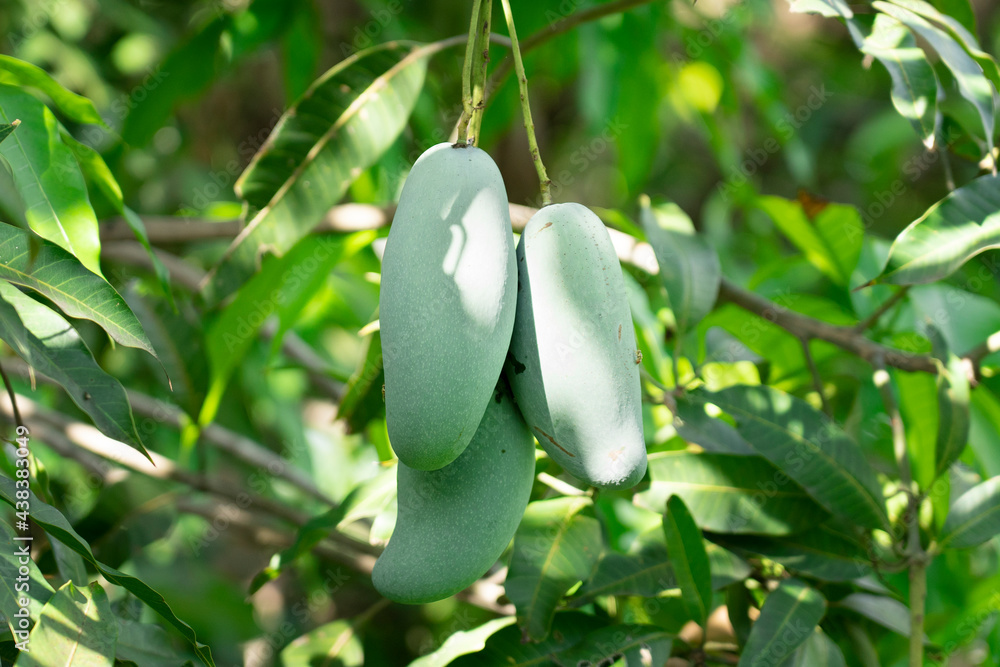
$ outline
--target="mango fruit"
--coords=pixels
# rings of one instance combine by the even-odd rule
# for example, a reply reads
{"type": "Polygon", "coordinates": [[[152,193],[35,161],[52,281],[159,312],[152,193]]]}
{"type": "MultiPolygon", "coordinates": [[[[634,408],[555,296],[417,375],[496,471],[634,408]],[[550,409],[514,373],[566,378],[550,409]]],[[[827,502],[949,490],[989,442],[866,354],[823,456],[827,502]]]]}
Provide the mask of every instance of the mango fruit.
{"type": "Polygon", "coordinates": [[[400,462],[397,469],[397,521],[387,546],[376,562],[372,575],[373,585],[385,597],[398,602],[416,604],[439,600],[454,594],[472,584],[494,564],[514,535],[528,502],[533,481],[535,461],[533,439],[511,397],[505,381],[501,380],[469,445],[455,461],[442,469],[431,471],[415,470],[400,462]]]}
{"type": "Polygon", "coordinates": [[[404,184],[383,255],[379,309],[384,369],[386,418],[390,444],[401,462],[417,470],[437,470],[456,460],[474,435],[501,373],[513,326],[516,295],[516,270],[507,196],[500,172],[487,153],[473,146],[457,147],[444,142],[429,149],[418,158],[404,184]]]}
{"type": "Polygon", "coordinates": [[[544,207],[530,219],[517,245],[518,289],[516,319],[505,371],[523,416],[545,451],[570,474],[594,486],[631,488],[643,477],[647,466],[642,424],[638,350],[621,268],[609,235],[602,221],[585,206],[571,203],[544,207]]]}

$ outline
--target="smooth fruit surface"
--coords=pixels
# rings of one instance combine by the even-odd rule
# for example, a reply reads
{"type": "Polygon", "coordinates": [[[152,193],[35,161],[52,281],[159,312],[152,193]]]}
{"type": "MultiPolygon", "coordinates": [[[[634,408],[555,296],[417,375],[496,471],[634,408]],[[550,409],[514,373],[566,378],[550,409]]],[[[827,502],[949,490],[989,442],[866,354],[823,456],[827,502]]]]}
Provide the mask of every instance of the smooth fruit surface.
{"type": "Polygon", "coordinates": [[[595,486],[632,487],[642,478],[647,466],[642,427],[641,400],[637,346],[621,268],[605,225],[587,208],[578,204],[560,204],[542,208],[527,224],[517,247],[518,285],[517,314],[506,371],[522,413],[544,450],[568,472],[595,486]]]}
{"type": "Polygon", "coordinates": [[[385,380],[386,418],[390,442],[399,460],[417,470],[436,470],[452,462],[462,453],[476,431],[500,374],[511,335],[515,310],[516,270],[506,191],[499,171],[489,155],[475,147],[456,148],[445,142],[429,149],[415,162],[403,188],[383,257],[379,309],[385,380]]]}
{"type": "Polygon", "coordinates": [[[505,381],[501,381],[470,444],[458,459],[440,470],[418,471],[399,463],[397,473],[397,522],[388,544],[376,563],[372,575],[374,585],[383,596],[398,602],[417,604],[443,599],[469,586],[494,564],[512,538],[528,503],[532,485],[535,461],[533,440],[509,394],[505,381]]]}

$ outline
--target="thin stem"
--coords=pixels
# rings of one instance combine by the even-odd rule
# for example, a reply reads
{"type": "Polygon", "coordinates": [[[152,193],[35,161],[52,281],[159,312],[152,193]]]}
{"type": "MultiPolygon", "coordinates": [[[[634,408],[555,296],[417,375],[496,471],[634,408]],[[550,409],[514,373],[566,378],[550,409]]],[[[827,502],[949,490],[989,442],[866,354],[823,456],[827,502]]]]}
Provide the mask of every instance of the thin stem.
{"type": "Polygon", "coordinates": [[[800,340],[805,360],[811,375],[813,384],[815,389],[819,395],[823,412],[828,416],[832,417],[832,409],[825,394],[823,381],[809,346],[810,339],[807,337],[800,337],[800,340]]]}
{"type": "Polygon", "coordinates": [[[480,19],[481,28],[478,37],[472,73],[472,100],[470,128],[469,132],[473,145],[478,145],[482,121],[486,103],[486,76],[489,58],[489,49],[492,13],[492,0],[482,0],[483,4],[480,19]]]}
{"type": "Polygon", "coordinates": [[[909,598],[910,606],[909,667],[923,667],[924,649],[923,645],[927,580],[926,575],[927,563],[922,554],[912,562],[909,572],[910,592],[909,598]]]}
{"type": "Polygon", "coordinates": [[[880,319],[884,315],[903,299],[908,293],[910,286],[906,285],[901,288],[897,291],[871,314],[866,318],[855,326],[855,330],[859,333],[863,333],[875,325],[880,319]]]}
{"type": "Polygon", "coordinates": [[[472,12],[462,73],[462,96],[463,110],[459,125],[457,142],[465,142],[469,122],[471,118],[473,105],[472,98],[472,71],[478,33],[479,16],[482,0],[472,0],[472,12]]]}
{"type": "MultiPolygon", "coordinates": [[[[0,364],[0,378],[3,382],[9,397],[12,407],[12,411],[16,426],[21,427],[25,426],[18,408],[17,398],[10,380],[2,364],[0,364]]],[[[15,121],[17,124],[19,121],[15,121]]]]}
{"type": "Polygon", "coordinates": [[[552,203],[550,188],[551,182],[547,175],[539,150],[529,103],[527,82],[509,0],[502,0],[503,7],[510,37],[512,44],[512,52],[514,65],[518,79],[522,112],[532,158],[535,165],[540,183],[542,207],[552,203]]]}
{"type": "Polygon", "coordinates": [[[878,357],[872,362],[875,369],[873,380],[881,395],[884,406],[890,418],[894,452],[902,487],[910,497],[913,493],[911,468],[908,455],[905,430],[899,409],[892,391],[891,379],[885,367],[884,357],[878,357]]]}

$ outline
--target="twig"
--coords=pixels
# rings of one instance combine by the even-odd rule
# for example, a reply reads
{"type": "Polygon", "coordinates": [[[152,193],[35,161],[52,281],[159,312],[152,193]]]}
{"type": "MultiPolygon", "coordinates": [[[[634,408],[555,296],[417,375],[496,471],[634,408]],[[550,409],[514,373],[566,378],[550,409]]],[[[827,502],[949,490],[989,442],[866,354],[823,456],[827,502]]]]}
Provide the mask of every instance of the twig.
{"type": "MultiPolygon", "coordinates": [[[[12,384],[2,364],[0,364],[0,378],[3,382],[7,392],[10,402],[15,424],[18,427],[24,427],[24,423],[19,410],[18,407],[16,395],[12,384]]],[[[20,121],[14,121],[18,123],[20,121]]]]}
{"type": "Polygon", "coordinates": [[[898,406],[893,395],[890,375],[886,369],[883,357],[877,357],[871,361],[874,368],[873,381],[881,396],[884,407],[890,419],[894,452],[902,487],[909,497],[913,497],[912,475],[907,448],[905,429],[898,406]]]}
{"type": "Polygon", "coordinates": [[[543,472],[537,475],[538,481],[558,492],[568,496],[586,496],[587,492],[574,486],[547,473],[543,472]]]}
{"type": "Polygon", "coordinates": [[[832,417],[833,415],[831,407],[825,394],[824,384],[816,363],[810,349],[810,342],[808,338],[804,337],[799,338],[801,344],[805,361],[811,375],[813,384],[815,389],[819,395],[823,412],[828,416],[832,417]]]}
{"type": "Polygon", "coordinates": [[[472,92],[472,72],[478,34],[479,17],[482,0],[472,0],[472,11],[462,72],[462,97],[463,111],[458,126],[457,141],[462,144],[467,143],[467,129],[472,116],[473,105],[472,92]]]}
{"type": "Polygon", "coordinates": [[[981,361],[987,356],[1000,350],[1000,330],[991,335],[984,341],[967,352],[962,358],[968,360],[974,367],[978,367],[981,361]]]}
{"type": "Polygon", "coordinates": [[[855,331],[859,333],[863,333],[876,324],[882,316],[890,310],[906,296],[911,286],[906,285],[901,288],[882,304],[870,315],[854,327],[855,331]]]}
{"type": "Polygon", "coordinates": [[[480,137],[481,126],[485,110],[487,91],[486,86],[489,57],[489,45],[492,26],[492,0],[481,0],[480,22],[481,28],[478,36],[472,75],[472,102],[470,126],[470,132],[473,145],[478,145],[480,137]]]}
{"type": "Polygon", "coordinates": [[[552,203],[551,192],[551,182],[547,175],[546,170],[539,151],[529,100],[527,81],[521,53],[509,0],[501,0],[512,45],[511,49],[520,92],[520,100],[524,125],[527,135],[532,159],[538,175],[541,193],[542,207],[552,203]]]}

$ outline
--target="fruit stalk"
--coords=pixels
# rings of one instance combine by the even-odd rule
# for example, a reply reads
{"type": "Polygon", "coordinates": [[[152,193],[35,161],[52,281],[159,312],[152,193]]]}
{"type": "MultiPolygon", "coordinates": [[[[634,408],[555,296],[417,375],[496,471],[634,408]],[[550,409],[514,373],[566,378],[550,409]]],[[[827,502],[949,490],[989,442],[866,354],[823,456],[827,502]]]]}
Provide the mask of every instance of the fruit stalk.
{"type": "Polygon", "coordinates": [[[486,83],[487,78],[486,74],[488,64],[492,14],[492,0],[483,0],[480,15],[480,24],[481,28],[478,35],[477,48],[474,55],[472,74],[472,86],[471,125],[470,133],[473,145],[478,145],[482,121],[485,109],[486,83]]]}
{"type": "Polygon", "coordinates": [[[522,112],[532,158],[538,173],[540,184],[542,207],[552,203],[550,189],[551,183],[541,158],[531,114],[526,77],[509,0],[502,0],[504,12],[512,45],[511,47],[516,75],[518,79],[522,112]]]}
{"type": "Polygon", "coordinates": [[[457,137],[457,143],[465,143],[467,138],[467,132],[473,109],[472,92],[472,70],[476,52],[479,17],[482,0],[473,0],[471,17],[462,74],[462,95],[463,111],[459,123],[457,137]]]}

